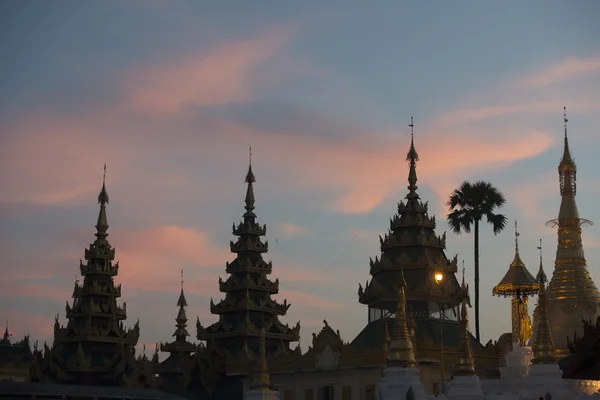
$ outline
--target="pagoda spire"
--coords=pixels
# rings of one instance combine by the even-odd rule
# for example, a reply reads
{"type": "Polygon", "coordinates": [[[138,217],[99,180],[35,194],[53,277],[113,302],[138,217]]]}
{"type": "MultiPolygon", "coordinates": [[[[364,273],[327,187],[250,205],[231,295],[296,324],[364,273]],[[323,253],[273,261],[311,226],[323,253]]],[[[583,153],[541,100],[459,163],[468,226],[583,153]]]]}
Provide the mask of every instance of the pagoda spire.
{"type": "Polygon", "coordinates": [[[183,268],[181,271],[181,289],[177,304],[179,308],[178,314],[176,318],[176,326],[177,328],[173,336],[177,337],[175,341],[184,342],[189,334],[186,328],[188,319],[187,318],[185,309],[188,305],[185,297],[183,285],[184,282],[183,277],[183,268]]]}
{"type": "Polygon", "coordinates": [[[266,355],[266,330],[264,326],[261,329],[260,333],[259,352],[257,362],[257,367],[255,373],[253,377],[252,390],[260,390],[267,391],[271,390],[270,377],[267,366],[266,355]]]}
{"type": "Polygon", "coordinates": [[[409,189],[409,193],[406,198],[419,198],[416,192],[417,188],[417,181],[416,164],[419,159],[418,154],[415,148],[414,143],[414,120],[411,115],[411,122],[409,126],[411,129],[411,144],[406,160],[409,162],[410,166],[408,178],[409,185],[407,188],[409,189]]]}
{"type": "Polygon", "coordinates": [[[109,202],[109,197],[107,193],[106,186],[106,164],[105,162],[104,167],[103,182],[101,191],[98,196],[98,202],[100,205],[100,209],[96,226],[97,232],[95,235],[98,239],[103,240],[108,236],[107,230],[109,228],[106,211],[106,206],[109,202]]]}
{"type": "Polygon", "coordinates": [[[539,285],[538,312],[538,319],[536,327],[535,338],[533,345],[533,353],[534,359],[531,361],[535,364],[556,364],[557,359],[555,353],[555,345],[547,314],[546,297],[546,286],[547,278],[543,269],[542,256],[542,239],[540,239],[540,245],[538,248],[540,251],[540,264],[537,278],[539,285]]]}
{"type": "Polygon", "coordinates": [[[461,287],[462,300],[461,307],[460,334],[458,353],[459,352],[458,362],[455,366],[454,373],[455,376],[472,376],[476,374],[475,372],[473,354],[470,336],[468,330],[468,326],[467,305],[469,300],[468,289],[465,283],[465,270],[463,265],[463,275],[461,287]]]}
{"type": "Polygon", "coordinates": [[[8,343],[10,340],[10,336],[8,328],[8,321],[7,319],[6,324],[5,331],[3,337],[3,342],[8,343]]]}
{"type": "Polygon", "coordinates": [[[406,367],[410,368],[415,366],[416,362],[413,347],[407,325],[406,310],[406,300],[405,293],[406,283],[403,272],[402,270],[400,282],[397,292],[396,325],[395,327],[394,336],[389,349],[388,365],[395,367],[406,367]]]}
{"type": "Polygon", "coordinates": [[[566,114],[566,107],[564,107],[564,145],[562,158],[558,168],[559,172],[561,185],[560,184],[561,195],[576,195],[576,174],[577,170],[576,165],[571,155],[569,147],[567,129],[568,120],[566,114]]]}
{"type": "Polygon", "coordinates": [[[254,174],[252,170],[252,151],[250,146],[249,151],[249,164],[248,171],[246,175],[245,182],[248,184],[245,199],[245,206],[246,212],[244,215],[244,219],[251,219],[252,223],[256,216],[253,211],[254,210],[255,198],[254,194],[253,185],[256,181],[254,174]]]}

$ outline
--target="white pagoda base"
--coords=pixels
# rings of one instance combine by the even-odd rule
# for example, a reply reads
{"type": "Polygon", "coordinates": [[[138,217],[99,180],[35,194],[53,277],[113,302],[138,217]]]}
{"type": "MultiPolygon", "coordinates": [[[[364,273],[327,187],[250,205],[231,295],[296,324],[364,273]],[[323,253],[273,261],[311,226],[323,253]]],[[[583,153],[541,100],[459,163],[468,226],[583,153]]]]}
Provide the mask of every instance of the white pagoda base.
{"type": "Polygon", "coordinates": [[[572,399],[576,396],[570,384],[562,378],[562,372],[557,364],[535,364],[530,366],[529,371],[529,375],[523,382],[521,392],[521,399],[526,400],[537,400],[540,398],[545,398],[549,392],[551,400],[567,400],[572,399]]]}
{"type": "Polygon", "coordinates": [[[418,368],[391,367],[387,367],[384,371],[383,375],[378,384],[377,391],[377,400],[396,400],[409,398],[413,400],[426,400],[430,397],[426,395],[423,383],[420,381],[418,368]]]}
{"type": "Polygon", "coordinates": [[[248,390],[244,396],[244,400],[279,400],[280,398],[279,392],[275,390],[248,390]]]}
{"type": "Polygon", "coordinates": [[[451,382],[449,383],[449,387],[445,396],[450,400],[483,400],[484,397],[480,381],[478,376],[475,375],[471,376],[454,376],[451,382]]]}

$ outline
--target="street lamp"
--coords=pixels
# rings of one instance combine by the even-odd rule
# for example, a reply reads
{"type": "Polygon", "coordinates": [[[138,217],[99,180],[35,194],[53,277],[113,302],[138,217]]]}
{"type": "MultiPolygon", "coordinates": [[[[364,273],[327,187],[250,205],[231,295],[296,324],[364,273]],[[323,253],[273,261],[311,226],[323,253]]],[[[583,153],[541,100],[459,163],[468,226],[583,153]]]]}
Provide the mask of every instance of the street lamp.
{"type": "MultiPolygon", "coordinates": [[[[440,315],[440,347],[441,355],[440,353],[441,383],[441,393],[445,393],[445,385],[444,380],[445,382],[444,365],[444,344],[443,339],[444,341],[443,326],[443,306],[442,301],[438,302],[440,315]]],[[[436,272],[434,276],[435,281],[439,286],[443,280],[443,274],[440,272],[436,272]]],[[[439,289],[443,289],[441,285],[439,289]]]]}

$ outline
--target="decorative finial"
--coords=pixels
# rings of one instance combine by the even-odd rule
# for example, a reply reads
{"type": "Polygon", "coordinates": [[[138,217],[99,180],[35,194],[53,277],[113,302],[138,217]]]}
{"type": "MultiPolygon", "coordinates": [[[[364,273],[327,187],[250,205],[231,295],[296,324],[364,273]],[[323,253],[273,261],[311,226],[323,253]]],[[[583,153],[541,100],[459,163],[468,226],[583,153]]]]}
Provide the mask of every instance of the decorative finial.
{"type": "Polygon", "coordinates": [[[416,193],[417,188],[418,188],[416,184],[418,179],[416,172],[416,163],[419,159],[418,154],[415,148],[414,143],[414,119],[411,115],[411,123],[408,125],[411,129],[411,143],[409,151],[407,154],[406,160],[409,162],[410,166],[408,178],[409,186],[407,187],[410,192],[407,196],[408,199],[418,199],[418,195],[416,193]]]}
{"type": "Polygon", "coordinates": [[[462,278],[463,284],[464,286],[465,278],[465,272],[466,270],[465,266],[465,262],[466,261],[462,260],[462,267],[463,265],[462,272],[462,278]]]}
{"type": "Polygon", "coordinates": [[[106,163],[104,163],[104,167],[103,180],[103,185],[105,184],[106,172],[106,163]]]}
{"type": "Polygon", "coordinates": [[[566,105],[564,108],[564,125],[565,141],[567,138],[567,126],[568,120],[566,114],[566,105]]]}
{"type": "Polygon", "coordinates": [[[251,167],[252,157],[252,149],[253,148],[249,147],[249,164],[251,167]]]}
{"type": "Polygon", "coordinates": [[[181,270],[181,289],[183,292],[183,285],[184,281],[183,274],[183,267],[181,270]]]}
{"type": "Polygon", "coordinates": [[[536,277],[536,279],[540,285],[540,289],[538,293],[540,296],[544,290],[545,292],[545,284],[547,280],[546,274],[545,273],[543,269],[542,254],[542,240],[540,237],[540,246],[536,248],[541,251],[540,252],[540,264],[538,273],[536,277]]]}
{"type": "Polygon", "coordinates": [[[518,228],[518,224],[516,220],[515,223],[515,248],[518,253],[518,238],[520,234],[519,235],[518,228]]]}

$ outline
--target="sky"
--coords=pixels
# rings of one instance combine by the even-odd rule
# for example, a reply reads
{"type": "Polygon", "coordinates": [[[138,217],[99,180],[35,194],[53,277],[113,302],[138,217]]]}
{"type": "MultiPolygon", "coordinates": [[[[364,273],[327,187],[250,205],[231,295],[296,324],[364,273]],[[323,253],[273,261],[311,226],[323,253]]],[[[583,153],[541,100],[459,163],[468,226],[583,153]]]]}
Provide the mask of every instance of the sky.
{"type": "MultiPolygon", "coordinates": [[[[418,2],[305,1],[301,2],[120,1],[84,2],[62,0],[57,2],[7,1],[0,5],[0,225],[1,268],[0,313],[16,339],[30,333],[32,340],[51,341],[54,315],[65,325],[65,302],[70,300],[84,250],[94,239],[103,168],[107,164],[109,238],[121,266],[116,282],[122,284],[130,327],[139,317],[141,330],[140,347],[172,340],[182,268],[188,302],[189,330],[194,340],[196,315],[205,326],[217,320],[209,311],[210,298],[219,301],[218,278],[226,278],[225,263],[235,258],[229,251],[232,224],[241,221],[250,146],[255,176],[256,214],[268,227],[269,252],[264,258],[274,261],[272,279],[280,278],[280,292],[275,298],[293,304],[282,321],[292,325],[301,320],[301,347],[306,350],[325,320],[350,342],[367,323],[367,307],[358,303],[357,286],[369,279],[369,258],[380,255],[378,235],[386,233],[398,203],[406,194],[411,115],[420,160],[417,166],[419,193],[437,220],[437,234],[448,231],[446,255],[465,261],[467,282],[473,278],[473,236],[452,234],[445,221],[447,196],[463,181],[487,180],[504,192],[508,202],[501,210],[509,219],[507,229],[495,237],[488,225],[481,232],[482,342],[510,331],[510,300],[492,296],[492,288],[502,279],[514,255],[514,220],[519,222],[521,257],[533,274],[539,267],[538,239],[542,238],[545,271],[551,273],[556,250],[556,231],[544,224],[557,216],[560,201],[557,168],[562,153],[563,107],[567,106],[570,147],[578,167],[577,199],[581,216],[599,223],[600,73],[600,3],[594,1],[418,2]]],[[[590,275],[600,285],[600,227],[584,228],[583,238],[590,275]]]]}

